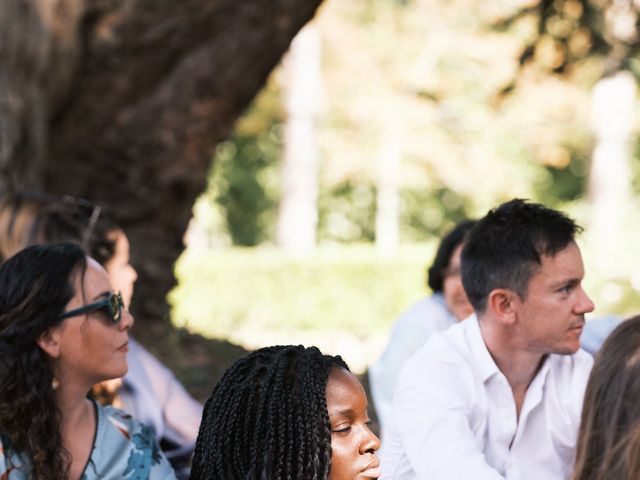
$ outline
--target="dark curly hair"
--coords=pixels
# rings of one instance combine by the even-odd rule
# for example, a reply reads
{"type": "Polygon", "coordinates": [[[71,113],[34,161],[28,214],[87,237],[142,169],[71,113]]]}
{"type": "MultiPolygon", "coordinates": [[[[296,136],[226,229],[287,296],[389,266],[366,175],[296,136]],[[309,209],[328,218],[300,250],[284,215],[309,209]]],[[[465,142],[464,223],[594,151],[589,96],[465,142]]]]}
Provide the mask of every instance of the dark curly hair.
{"type": "Polygon", "coordinates": [[[331,435],[325,390],[330,372],[333,368],[349,369],[340,356],[323,355],[316,347],[290,346],[276,346],[260,349],[240,359],[226,371],[206,402],[194,455],[191,479],[196,480],[214,479],[237,480],[252,479],[261,480],[284,479],[324,480],[328,478],[331,462],[331,435]]]}
{"type": "Polygon", "coordinates": [[[60,316],[75,293],[73,278],[78,274],[83,275],[86,268],[86,256],[79,246],[69,243],[42,246],[33,246],[21,251],[0,266],[0,431],[5,447],[27,455],[33,465],[30,477],[37,480],[66,478],[70,462],[70,454],[62,447],[60,427],[60,413],[57,408],[52,383],[54,376],[50,359],[38,346],[37,339],[49,329],[61,323],[60,316]]]}
{"type": "Polygon", "coordinates": [[[121,229],[104,209],[86,200],[67,196],[60,199],[45,194],[24,191],[5,195],[0,202],[0,251],[5,258],[30,245],[61,242],[74,242],[79,244],[90,256],[103,265],[115,254],[115,239],[111,233],[121,229]]]}

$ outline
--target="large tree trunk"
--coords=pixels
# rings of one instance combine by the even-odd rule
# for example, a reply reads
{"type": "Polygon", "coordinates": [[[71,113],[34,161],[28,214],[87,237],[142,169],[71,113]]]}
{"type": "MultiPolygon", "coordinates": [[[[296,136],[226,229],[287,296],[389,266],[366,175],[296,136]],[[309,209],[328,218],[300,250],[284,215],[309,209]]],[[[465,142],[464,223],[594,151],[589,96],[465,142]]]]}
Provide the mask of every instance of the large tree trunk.
{"type": "Polygon", "coordinates": [[[235,119],[255,95],[300,28],[313,16],[320,0],[3,0],[0,12],[0,189],[27,188],[82,196],[111,208],[132,239],[132,260],[140,274],[134,306],[139,319],[165,317],[167,310],[163,298],[174,283],[172,265],[183,248],[182,239],[196,196],[203,190],[214,144],[227,135],[235,119]]]}

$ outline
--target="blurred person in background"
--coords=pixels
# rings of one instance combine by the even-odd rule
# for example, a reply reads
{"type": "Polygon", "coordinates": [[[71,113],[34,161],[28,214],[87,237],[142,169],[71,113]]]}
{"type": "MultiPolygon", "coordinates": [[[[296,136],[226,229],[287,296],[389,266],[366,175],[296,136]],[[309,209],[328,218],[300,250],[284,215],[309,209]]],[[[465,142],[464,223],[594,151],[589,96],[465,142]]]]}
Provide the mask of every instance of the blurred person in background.
{"type": "MultiPolygon", "coordinates": [[[[5,259],[29,245],[69,241],[77,243],[92,257],[104,267],[115,289],[120,292],[126,308],[130,305],[137,274],[129,262],[129,244],[126,234],[108,215],[103,209],[84,200],[67,197],[59,199],[36,193],[23,192],[7,195],[0,202],[0,252],[5,259]]],[[[110,403],[122,409],[151,428],[180,479],[188,478],[191,458],[194,449],[202,410],[202,406],[190,396],[172,372],[131,337],[128,348],[129,371],[123,378],[101,383],[94,388],[94,395],[103,403],[110,403]]]]}
{"type": "Polygon", "coordinates": [[[375,409],[383,438],[389,421],[394,389],[397,378],[403,365],[418,349],[422,347],[433,333],[444,330],[473,313],[472,307],[468,300],[463,288],[460,275],[460,256],[465,235],[474,226],[475,221],[468,220],[460,223],[444,236],[439,245],[434,259],[427,271],[427,283],[433,294],[420,300],[400,316],[394,325],[389,343],[378,361],[369,367],[369,381],[375,409]]]}
{"type": "Polygon", "coordinates": [[[611,333],[621,322],[622,318],[615,315],[604,315],[606,316],[593,318],[586,322],[581,338],[581,348],[588,352],[593,356],[599,351],[606,339],[611,333]]]}

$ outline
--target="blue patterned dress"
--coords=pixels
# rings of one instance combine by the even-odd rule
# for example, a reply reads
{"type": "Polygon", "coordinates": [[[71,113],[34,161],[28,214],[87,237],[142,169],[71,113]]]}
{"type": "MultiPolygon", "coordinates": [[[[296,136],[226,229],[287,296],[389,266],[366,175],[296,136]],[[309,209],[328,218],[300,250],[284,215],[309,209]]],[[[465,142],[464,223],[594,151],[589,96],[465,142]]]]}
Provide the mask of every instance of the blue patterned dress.
{"type": "MultiPolygon", "coordinates": [[[[160,449],[152,432],[148,427],[136,421],[129,415],[113,407],[97,405],[97,428],[91,455],[82,476],[82,480],[112,480],[120,479],[135,480],[175,480],[175,475],[172,468],[160,449]]],[[[26,480],[30,478],[30,464],[27,458],[14,450],[4,436],[0,436],[0,480],[26,480]]]]}

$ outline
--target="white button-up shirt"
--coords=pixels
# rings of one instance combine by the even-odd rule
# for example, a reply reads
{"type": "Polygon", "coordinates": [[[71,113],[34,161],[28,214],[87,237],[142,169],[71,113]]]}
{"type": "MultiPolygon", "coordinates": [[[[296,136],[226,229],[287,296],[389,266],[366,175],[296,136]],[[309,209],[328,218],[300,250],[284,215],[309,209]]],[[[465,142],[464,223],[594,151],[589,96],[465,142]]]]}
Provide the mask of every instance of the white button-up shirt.
{"type": "Polygon", "coordinates": [[[518,421],[514,398],[508,382],[493,360],[482,338],[477,319],[474,315],[443,332],[435,334],[406,364],[401,373],[395,393],[391,421],[382,451],[382,479],[387,480],[544,480],[567,479],[572,470],[584,392],[592,364],[592,358],[582,350],[573,355],[549,355],[528,388],[518,421]]]}
{"type": "Polygon", "coordinates": [[[369,367],[369,381],[372,396],[381,429],[383,442],[387,425],[390,420],[392,403],[397,379],[404,364],[411,356],[424,346],[429,337],[435,332],[444,331],[457,322],[456,318],[448,309],[442,294],[436,293],[417,302],[396,321],[388,345],[378,361],[369,367]]]}

